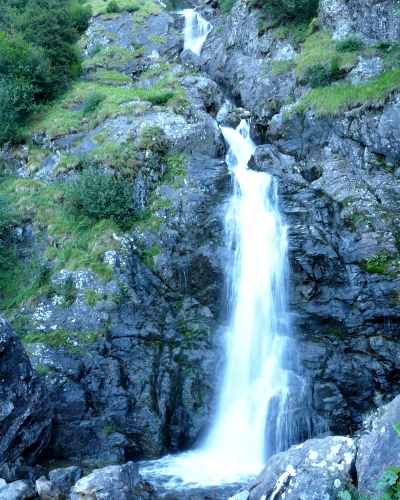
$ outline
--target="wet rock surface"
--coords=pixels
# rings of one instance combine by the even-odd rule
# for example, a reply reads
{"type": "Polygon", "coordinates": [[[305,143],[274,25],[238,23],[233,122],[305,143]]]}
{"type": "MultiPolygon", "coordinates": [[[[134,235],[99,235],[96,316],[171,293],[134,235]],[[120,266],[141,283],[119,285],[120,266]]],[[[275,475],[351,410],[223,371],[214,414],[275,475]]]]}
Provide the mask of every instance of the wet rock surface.
{"type": "MultiPolygon", "coordinates": [[[[0,476],[8,481],[21,477],[25,477],[30,474],[30,466],[36,462],[49,443],[51,430],[52,410],[45,386],[32,368],[29,360],[19,340],[12,331],[9,324],[0,316],[0,462],[0,476]]],[[[23,489],[23,484],[14,485],[14,489],[23,489]]]]}

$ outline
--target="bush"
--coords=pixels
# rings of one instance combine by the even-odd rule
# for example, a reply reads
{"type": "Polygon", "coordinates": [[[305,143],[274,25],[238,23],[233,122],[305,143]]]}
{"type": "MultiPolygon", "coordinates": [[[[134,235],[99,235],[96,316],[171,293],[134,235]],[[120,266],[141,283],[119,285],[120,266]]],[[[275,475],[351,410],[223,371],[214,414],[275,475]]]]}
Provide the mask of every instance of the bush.
{"type": "Polygon", "coordinates": [[[293,20],[301,22],[312,19],[317,15],[318,11],[319,0],[250,0],[250,4],[256,7],[263,9],[266,14],[270,14],[277,22],[285,19],[289,20],[293,20]]]}
{"type": "Polygon", "coordinates": [[[91,92],[86,98],[83,104],[82,110],[82,114],[85,115],[89,114],[96,110],[96,109],[105,98],[106,97],[102,94],[98,92],[91,92]]]}
{"type": "Polygon", "coordinates": [[[333,81],[339,77],[339,64],[338,60],[335,56],[328,65],[320,64],[315,64],[306,68],[303,78],[305,82],[309,84],[313,88],[322,87],[328,85],[333,81]]]}
{"type": "Polygon", "coordinates": [[[52,98],[68,84],[69,80],[77,75],[80,69],[80,60],[75,44],[80,34],[86,29],[91,12],[90,7],[81,5],[78,0],[3,0],[0,19],[0,143],[18,140],[18,131],[29,114],[39,102],[52,98]]]}
{"type": "Polygon", "coordinates": [[[120,224],[125,224],[134,213],[133,206],[132,188],[127,179],[119,175],[109,172],[105,172],[91,165],[83,171],[66,187],[66,201],[73,210],[94,220],[99,221],[103,219],[111,219],[120,224]]]}
{"type": "Polygon", "coordinates": [[[356,52],[362,49],[363,47],[363,42],[359,39],[355,37],[350,37],[341,41],[337,42],[336,46],[336,50],[340,52],[356,52]]]}
{"type": "Polygon", "coordinates": [[[116,13],[120,12],[120,8],[118,4],[115,0],[111,0],[107,5],[106,10],[107,13],[116,13]]]}
{"type": "Polygon", "coordinates": [[[235,2],[235,0],[219,0],[219,6],[222,12],[226,14],[230,12],[235,2]]]}

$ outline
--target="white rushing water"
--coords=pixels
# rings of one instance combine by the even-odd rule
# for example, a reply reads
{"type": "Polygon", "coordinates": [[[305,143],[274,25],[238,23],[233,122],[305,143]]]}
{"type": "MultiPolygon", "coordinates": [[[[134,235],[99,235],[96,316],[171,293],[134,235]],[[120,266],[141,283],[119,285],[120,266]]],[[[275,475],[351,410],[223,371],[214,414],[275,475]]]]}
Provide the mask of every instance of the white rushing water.
{"type": "Polygon", "coordinates": [[[185,17],[184,34],[184,50],[191,50],[195,55],[200,55],[203,46],[208,36],[212,29],[212,25],[193,9],[185,9],[180,12],[185,17]]]}
{"type": "Polygon", "coordinates": [[[227,271],[230,287],[229,301],[231,306],[231,317],[226,334],[226,364],[216,417],[208,436],[198,450],[164,458],[149,464],[145,472],[149,478],[166,476],[166,486],[176,487],[180,484],[209,486],[242,481],[260,472],[265,462],[267,451],[285,440],[280,436],[280,421],[279,408],[284,408],[287,391],[287,373],[280,367],[288,328],[288,318],[286,310],[285,281],[287,241],[286,229],[282,222],[277,204],[277,196],[275,183],[269,174],[250,170],[248,164],[255,147],[250,137],[248,124],[242,121],[236,130],[229,128],[221,128],[229,149],[227,161],[234,180],[234,191],[230,201],[225,223],[228,247],[231,255],[227,271]],[[269,405],[272,401],[273,407],[269,417],[269,405]]]}

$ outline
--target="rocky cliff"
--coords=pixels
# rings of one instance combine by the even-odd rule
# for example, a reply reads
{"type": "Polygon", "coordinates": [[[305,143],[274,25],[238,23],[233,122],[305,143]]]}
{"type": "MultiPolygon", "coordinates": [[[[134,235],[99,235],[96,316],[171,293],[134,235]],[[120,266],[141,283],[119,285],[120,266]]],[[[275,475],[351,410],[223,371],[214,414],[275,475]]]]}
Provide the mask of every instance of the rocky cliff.
{"type": "MultiPolygon", "coordinates": [[[[41,459],[79,460],[91,466],[151,457],[192,446],[208,426],[223,360],[221,327],[225,321],[223,213],[231,188],[218,122],[235,125],[241,116],[249,117],[258,145],[251,167],[272,173],[277,178],[282,210],[289,228],[291,276],[291,309],[298,356],[287,362],[309,386],[311,423],[300,435],[329,431],[346,436],[360,428],[364,415],[399,394],[400,250],[400,129],[400,53],[396,43],[400,24],[395,1],[321,1],[318,18],[308,26],[276,26],[245,2],[236,2],[230,14],[222,14],[215,6],[198,2],[214,27],[199,58],[182,52],[182,18],[150,0],[137,10],[95,15],[81,44],[84,71],[80,80],[54,105],[33,118],[25,145],[2,151],[5,174],[1,180],[1,192],[10,196],[20,215],[8,243],[15,257],[12,268],[2,272],[2,308],[21,338],[42,381],[36,392],[42,398],[43,384],[48,388],[47,405],[54,407],[51,442],[41,459]],[[102,171],[125,175],[132,189],[137,214],[126,228],[108,220],[92,221],[69,212],[63,189],[90,163],[102,171]],[[315,86],[315,66],[328,73],[329,80],[315,86]],[[101,94],[94,109],[87,106],[94,93],[101,94]],[[351,32],[358,42],[345,48],[351,32]],[[232,104],[222,106],[228,95],[232,104]]],[[[36,449],[42,452],[48,439],[50,412],[41,424],[46,430],[36,449]]]]}

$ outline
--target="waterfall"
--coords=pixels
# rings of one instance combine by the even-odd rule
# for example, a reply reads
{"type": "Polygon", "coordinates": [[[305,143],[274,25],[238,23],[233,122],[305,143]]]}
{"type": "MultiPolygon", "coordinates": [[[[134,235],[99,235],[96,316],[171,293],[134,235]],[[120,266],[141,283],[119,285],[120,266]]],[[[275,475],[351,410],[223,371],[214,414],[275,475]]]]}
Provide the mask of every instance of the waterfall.
{"type": "Polygon", "coordinates": [[[221,128],[229,149],[226,160],[234,182],[234,188],[226,215],[225,221],[227,248],[231,257],[227,262],[227,276],[230,283],[229,290],[230,318],[226,332],[226,364],[216,417],[209,434],[199,449],[175,456],[167,456],[147,467],[147,477],[151,479],[162,474],[166,479],[165,486],[176,487],[180,485],[216,485],[243,481],[261,472],[267,456],[288,446],[290,439],[291,424],[288,420],[288,381],[289,373],[282,368],[282,360],[290,330],[286,304],[286,290],[287,232],[278,210],[276,185],[270,174],[249,170],[248,163],[255,148],[250,136],[248,124],[243,120],[237,129],[221,128]]]}
{"type": "Polygon", "coordinates": [[[203,46],[209,33],[212,31],[212,25],[193,9],[185,9],[180,12],[185,17],[184,36],[184,50],[191,50],[195,55],[200,55],[203,46]]]}
{"type": "Polygon", "coordinates": [[[269,403],[278,397],[283,402],[287,391],[287,375],[281,366],[282,356],[285,341],[288,337],[288,316],[286,309],[285,275],[286,271],[287,233],[280,216],[277,204],[276,184],[269,174],[250,170],[247,165],[255,148],[250,136],[248,123],[242,121],[237,129],[221,128],[229,149],[227,162],[234,179],[234,189],[225,223],[229,248],[233,256],[227,272],[230,283],[230,301],[232,305],[231,319],[226,338],[226,367],[216,420],[205,445],[206,449],[219,455],[221,460],[229,460],[250,472],[257,472],[264,464],[266,455],[271,449],[271,442],[282,442],[281,436],[271,436],[271,432],[280,434],[280,426],[267,426],[269,403]]]}

